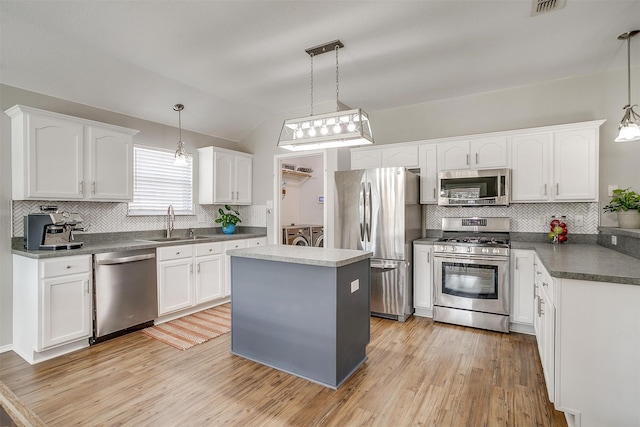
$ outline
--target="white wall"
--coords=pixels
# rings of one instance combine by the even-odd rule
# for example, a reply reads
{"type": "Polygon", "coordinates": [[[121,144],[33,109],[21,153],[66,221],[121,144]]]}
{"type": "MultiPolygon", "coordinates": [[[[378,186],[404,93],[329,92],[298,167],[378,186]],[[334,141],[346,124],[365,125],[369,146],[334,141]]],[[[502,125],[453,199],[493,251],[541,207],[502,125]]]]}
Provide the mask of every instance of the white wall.
{"type": "Polygon", "coordinates": [[[299,157],[283,160],[282,163],[291,163],[297,166],[303,166],[312,168],[313,172],[311,178],[298,178],[293,176],[283,175],[283,179],[286,183],[286,196],[281,199],[280,219],[282,225],[295,224],[301,224],[324,225],[324,219],[323,205],[318,202],[318,196],[324,195],[324,160],[322,155],[306,156],[302,155],[299,157]]]}
{"type": "MultiPolygon", "coordinates": [[[[606,192],[608,184],[616,184],[622,187],[631,187],[640,192],[640,143],[613,143],[627,98],[627,81],[626,68],[616,72],[596,74],[450,99],[379,111],[369,111],[376,144],[383,144],[550,125],[601,119],[607,120],[600,129],[600,200],[603,207],[609,200],[606,192]]],[[[246,150],[257,155],[254,164],[254,201],[260,202],[272,198],[273,154],[285,152],[276,146],[283,120],[309,114],[307,109],[279,114],[264,122],[240,143],[246,150]]],[[[614,215],[606,214],[601,217],[601,225],[616,226],[614,215]]],[[[640,67],[632,68],[632,80],[640,83],[640,67]]],[[[640,92],[636,88],[632,98],[635,102],[640,102],[640,92]]]]}

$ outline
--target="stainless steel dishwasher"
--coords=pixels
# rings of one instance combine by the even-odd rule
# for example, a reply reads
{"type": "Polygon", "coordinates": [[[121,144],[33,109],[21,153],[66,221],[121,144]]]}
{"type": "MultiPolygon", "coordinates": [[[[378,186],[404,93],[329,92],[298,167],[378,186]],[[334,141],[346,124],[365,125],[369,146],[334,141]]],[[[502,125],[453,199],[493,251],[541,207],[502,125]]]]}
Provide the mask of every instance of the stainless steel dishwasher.
{"type": "Polygon", "coordinates": [[[93,337],[89,340],[92,344],[98,342],[151,325],[157,316],[157,279],[155,253],[155,249],[143,249],[99,254],[94,254],[94,314],[93,337]]]}

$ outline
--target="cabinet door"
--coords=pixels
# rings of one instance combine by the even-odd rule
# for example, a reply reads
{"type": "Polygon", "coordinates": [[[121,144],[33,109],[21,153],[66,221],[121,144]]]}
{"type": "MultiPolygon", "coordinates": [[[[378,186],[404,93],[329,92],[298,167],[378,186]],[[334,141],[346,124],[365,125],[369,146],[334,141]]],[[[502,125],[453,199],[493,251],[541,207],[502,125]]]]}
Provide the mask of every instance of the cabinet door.
{"type": "Polygon", "coordinates": [[[234,202],[234,155],[230,153],[214,151],[213,155],[214,161],[214,168],[213,203],[227,203],[229,204],[234,202]]]}
{"type": "Polygon", "coordinates": [[[549,167],[551,135],[547,133],[541,134],[535,134],[515,136],[512,139],[512,159],[511,163],[512,173],[511,182],[512,194],[511,201],[547,201],[551,190],[549,187],[549,167]]]}
{"type": "Polygon", "coordinates": [[[131,136],[96,127],[88,128],[89,168],[88,197],[93,200],[128,201],[132,200],[133,164],[133,141],[131,136]]]}
{"type": "Polygon", "coordinates": [[[432,315],[432,260],[431,255],[433,249],[431,245],[419,244],[414,244],[414,303],[417,315],[432,315]]]}
{"type": "Polygon", "coordinates": [[[158,265],[158,283],[159,287],[158,292],[158,314],[162,315],[182,309],[190,307],[194,305],[194,295],[192,282],[193,274],[193,263],[192,258],[185,258],[181,259],[159,262],[158,265]]]}
{"type": "Polygon", "coordinates": [[[224,286],[224,296],[231,296],[231,257],[225,254],[227,250],[247,247],[248,243],[247,239],[244,240],[235,240],[224,243],[225,261],[224,273],[225,277],[224,286]]]}
{"type": "Polygon", "coordinates": [[[407,146],[403,147],[387,148],[382,150],[382,167],[400,167],[415,168],[419,167],[418,146],[407,146]]]}
{"type": "Polygon", "coordinates": [[[216,255],[196,257],[195,261],[196,267],[196,271],[195,292],[196,304],[207,302],[223,297],[223,287],[224,276],[223,257],[221,253],[216,255]]]}
{"type": "Polygon", "coordinates": [[[351,170],[360,169],[375,168],[382,167],[382,150],[367,150],[365,151],[351,151],[351,170]]]}
{"type": "Polygon", "coordinates": [[[84,138],[82,125],[32,114],[29,118],[28,136],[27,177],[27,198],[45,200],[49,199],[60,200],[82,199],[85,185],[83,181],[83,148],[84,138]]]}
{"type": "Polygon", "coordinates": [[[512,250],[511,255],[511,262],[512,270],[511,274],[512,292],[512,304],[511,321],[517,323],[533,326],[534,320],[534,254],[530,251],[516,250],[512,250]]]}
{"type": "Polygon", "coordinates": [[[598,160],[597,135],[598,129],[579,130],[558,132],[554,133],[554,148],[553,152],[554,166],[553,172],[554,180],[552,196],[555,201],[597,201],[598,173],[598,160]]]}
{"type": "Polygon", "coordinates": [[[236,155],[234,161],[234,175],[235,183],[234,188],[235,194],[232,194],[234,201],[233,203],[243,205],[250,205],[252,201],[252,158],[250,157],[236,155]]]}
{"type": "Polygon", "coordinates": [[[83,273],[42,279],[40,327],[37,352],[52,347],[81,339],[90,337],[92,332],[91,277],[90,273],[83,273]]]}
{"type": "Polygon", "coordinates": [[[470,168],[470,158],[469,143],[468,139],[463,141],[454,141],[438,144],[437,151],[438,159],[437,164],[439,170],[445,170],[468,169],[470,168]]]}
{"type": "Polygon", "coordinates": [[[437,147],[435,144],[421,145],[419,149],[420,176],[421,194],[420,203],[425,204],[433,204],[437,203],[437,179],[438,175],[437,164],[437,147]]]}
{"type": "Polygon", "coordinates": [[[504,168],[508,167],[508,143],[506,137],[488,137],[486,138],[480,138],[471,140],[471,164],[473,168],[481,169],[492,168],[504,168]]]}

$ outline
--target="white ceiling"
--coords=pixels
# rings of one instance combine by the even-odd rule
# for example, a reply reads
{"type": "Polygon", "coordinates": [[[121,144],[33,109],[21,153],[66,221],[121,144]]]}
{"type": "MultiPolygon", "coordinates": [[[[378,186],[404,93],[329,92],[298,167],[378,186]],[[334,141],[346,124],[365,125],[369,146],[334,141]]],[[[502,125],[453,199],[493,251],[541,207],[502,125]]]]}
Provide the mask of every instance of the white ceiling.
{"type": "MultiPolygon", "coordinates": [[[[616,36],[631,29],[640,29],[640,0],[567,0],[564,9],[531,18],[531,0],[359,1],[44,1],[0,0],[0,82],[5,84],[152,121],[177,126],[177,117],[172,105],[183,102],[182,125],[186,129],[238,142],[271,114],[310,106],[310,59],[304,49],[338,39],[346,45],[339,53],[340,100],[347,105],[364,108],[367,112],[616,69],[626,68],[626,44],[616,36]]],[[[314,103],[335,102],[335,55],[328,53],[314,58],[314,103]]],[[[632,42],[632,65],[640,64],[640,36],[632,42]]],[[[636,75],[633,99],[637,99],[640,82],[636,75]]]]}

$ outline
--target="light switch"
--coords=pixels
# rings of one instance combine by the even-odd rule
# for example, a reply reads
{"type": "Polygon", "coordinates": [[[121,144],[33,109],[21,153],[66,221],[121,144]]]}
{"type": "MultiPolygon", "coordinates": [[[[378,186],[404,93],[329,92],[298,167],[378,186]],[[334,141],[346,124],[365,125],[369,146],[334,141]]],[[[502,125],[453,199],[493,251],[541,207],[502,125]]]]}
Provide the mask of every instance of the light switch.
{"type": "Polygon", "coordinates": [[[351,282],[351,293],[353,293],[359,289],[359,279],[357,279],[351,282]]]}

